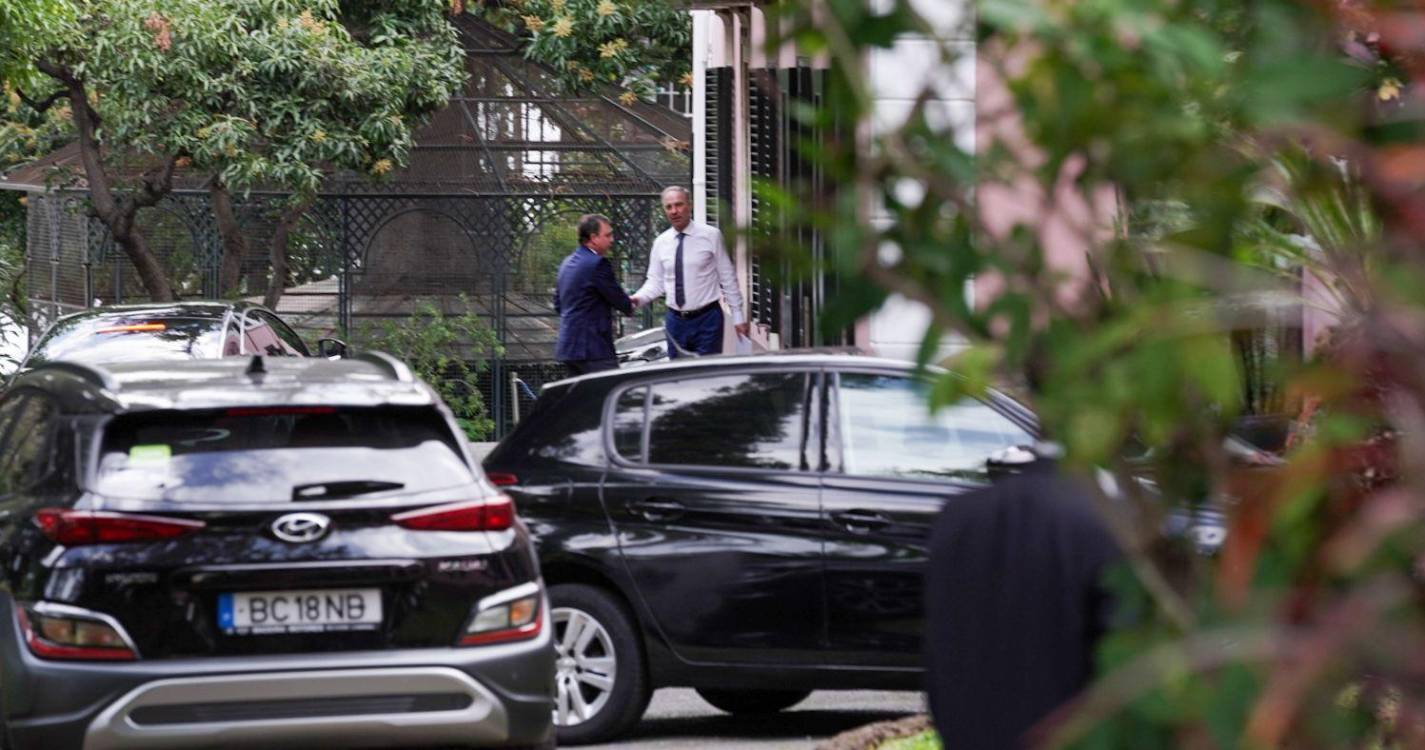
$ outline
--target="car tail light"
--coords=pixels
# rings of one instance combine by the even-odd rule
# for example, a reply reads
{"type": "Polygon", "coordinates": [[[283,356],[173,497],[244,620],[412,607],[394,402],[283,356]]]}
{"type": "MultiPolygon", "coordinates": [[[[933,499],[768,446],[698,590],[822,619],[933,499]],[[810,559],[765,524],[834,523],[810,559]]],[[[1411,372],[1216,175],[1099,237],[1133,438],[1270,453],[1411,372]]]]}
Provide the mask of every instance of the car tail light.
{"type": "Polygon", "coordinates": [[[391,520],[402,527],[415,530],[442,531],[497,531],[511,528],[514,520],[514,508],[509,496],[498,495],[490,498],[474,501],[445,504],[401,513],[392,516],[391,520]]]}
{"type": "Polygon", "coordinates": [[[177,538],[200,531],[206,526],[203,522],[194,520],[100,511],[86,511],[47,508],[36,511],[35,520],[44,535],[53,541],[66,546],[112,543],[145,542],[177,538]]]}
{"type": "Polygon", "coordinates": [[[540,633],[542,626],[540,615],[541,588],[539,584],[531,582],[482,599],[476,606],[475,610],[458,642],[462,646],[483,645],[532,638],[540,633]]]}
{"type": "Polygon", "coordinates": [[[119,623],[109,616],[75,607],[43,603],[18,607],[16,611],[25,642],[35,656],[47,659],[105,661],[129,661],[137,659],[137,651],[119,623]]]}
{"type": "Polygon", "coordinates": [[[489,480],[493,484],[500,487],[517,485],[519,482],[517,475],[510,473],[494,472],[490,472],[486,475],[489,480]]]}

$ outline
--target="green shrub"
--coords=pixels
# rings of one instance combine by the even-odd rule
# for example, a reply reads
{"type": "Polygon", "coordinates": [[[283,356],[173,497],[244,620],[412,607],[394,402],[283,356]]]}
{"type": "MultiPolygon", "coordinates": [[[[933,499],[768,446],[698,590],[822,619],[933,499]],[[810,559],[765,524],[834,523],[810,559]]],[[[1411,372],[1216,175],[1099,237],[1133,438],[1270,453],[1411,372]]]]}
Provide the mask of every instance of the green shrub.
{"type": "Polygon", "coordinates": [[[358,350],[382,350],[405,361],[417,376],[431,385],[451,408],[464,432],[472,440],[484,440],[492,434],[494,426],[478,386],[478,377],[486,370],[488,361],[502,352],[494,332],[482,317],[475,313],[469,299],[462,295],[454,300],[419,299],[410,316],[374,321],[365,321],[353,331],[352,344],[358,350]]]}
{"type": "Polygon", "coordinates": [[[942,744],[935,730],[928,730],[919,734],[891,740],[881,745],[877,750],[942,750],[942,744]]]}

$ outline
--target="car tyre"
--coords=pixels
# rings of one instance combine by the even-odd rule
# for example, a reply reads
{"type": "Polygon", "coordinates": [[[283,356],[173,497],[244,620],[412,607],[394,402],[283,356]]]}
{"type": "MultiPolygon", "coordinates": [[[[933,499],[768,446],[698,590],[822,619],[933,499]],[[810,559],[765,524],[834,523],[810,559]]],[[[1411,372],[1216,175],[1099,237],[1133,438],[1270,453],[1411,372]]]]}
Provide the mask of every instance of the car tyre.
{"type": "Polygon", "coordinates": [[[775,713],[791,707],[802,701],[810,695],[811,691],[807,690],[736,690],[700,689],[696,691],[706,702],[719,709],[731,714],[766,714],[775,713]]]}
{"type": "Polygon", "coordinates": [[[603,589],[583,584],[560,584],[549,588],[557,663],[554,721],[559,745],[580,745],[606,741],[627,731],[642,717],[651,695],[640,638],[632,616],[618,599],[603,589]]]}

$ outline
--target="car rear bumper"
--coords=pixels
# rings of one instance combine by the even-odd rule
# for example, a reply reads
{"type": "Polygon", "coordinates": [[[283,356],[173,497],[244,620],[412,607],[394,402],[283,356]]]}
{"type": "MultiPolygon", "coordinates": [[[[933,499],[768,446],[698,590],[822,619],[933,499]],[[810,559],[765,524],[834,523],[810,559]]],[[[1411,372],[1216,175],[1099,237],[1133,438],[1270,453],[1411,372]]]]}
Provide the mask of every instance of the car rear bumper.
{"type": "Polygon", "coordinates": [[[495,746],[542,743],[552,734],[553,654],[547,621],[539,636],[526,641],[481,647],[99,663],[59,662],[35,659],[15,635],[9,598],[0,603],[0,622],[6,623],[3,650],[4,698],[8,729],[17,748],[83,748],[87,750],[203,746],[314,746],[387,747],[413,745],[495,746]]]}
{"type": "Polygon", "coordinates": [[[496,696],[465,673],[449,667],[414,667],[358,670],[330,670],[168,679],[142,684],[105,708],[87,727],[83,746],[95,750],[185,747],[198,737],[218,745],[263,745],[274,739],[307,743],[348,742],[379,735],[385,744],[501,742],[509,736],[509,723],[504,706],[496,696]]]}

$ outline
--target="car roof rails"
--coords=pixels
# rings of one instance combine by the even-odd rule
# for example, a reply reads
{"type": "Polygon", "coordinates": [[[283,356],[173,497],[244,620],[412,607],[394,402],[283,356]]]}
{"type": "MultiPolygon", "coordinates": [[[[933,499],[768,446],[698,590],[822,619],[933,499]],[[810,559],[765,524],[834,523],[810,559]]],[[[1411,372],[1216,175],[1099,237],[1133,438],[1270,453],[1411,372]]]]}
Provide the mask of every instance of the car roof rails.
{"type": "Polygon", "coordinates": [[[393,379],[402,382],[414,382],[415,378],[407,365],[391,355],[380,351],[367,351],[355,354],[351,358],[373,364],[387,372],[393,379]]]}
{"type": "Polygon", "coordinates": [[[81,379],[94,386],[104,390],[115,391],[119,390],[118,382],[106,371],[83,363],[61,360],[57,360],[43,363],[34,368],[31,372],[37,372],[46,370],[59,371],[81,379]]]}

